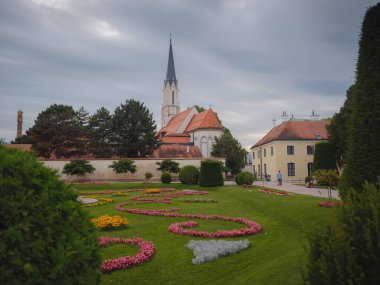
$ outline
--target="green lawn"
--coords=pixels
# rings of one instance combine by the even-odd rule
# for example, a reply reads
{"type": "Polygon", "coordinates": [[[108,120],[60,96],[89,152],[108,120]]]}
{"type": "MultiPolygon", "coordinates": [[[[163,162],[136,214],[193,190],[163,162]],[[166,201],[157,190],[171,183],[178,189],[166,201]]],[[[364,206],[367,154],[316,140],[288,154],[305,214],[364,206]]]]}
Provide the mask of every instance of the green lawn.
{"type": "MultiPolygon", "coordinates": [[[[190,240],[199,238],[188,236],[179,236],[169,232],[167,227],[172,223],[189,220],[196,220],[200,226],[195,229],[209,231],[235,229],[243,226],[233,222],[151,216],[146,216],[117,211],[113,207],[116,203],[128,201],[130,197],[144,194],[136,191],[128,196],[119,197],[106,194],[101,197],[112,197],[114,202],[104,205],[85,208],[93,218],[103,214],[118,215],[127,218],[130,222],[127,229],[109,232],[99,232],[99,235],[127,238],[139,237],[153,242],[156,249],[155,255],[151,261],[138,266],[102,275],[101,284],[227,284],[301,284],[302,270],[306,260],[307,236],[311,231],[317,230],[319,226],[324,225],[332,209],[318,207],[318,203],[324,199],[300,195],[287,196],[283,197],[265,194],[253,189],[244,189],[239,186],[227,186],[211,188],[204,188],[196,186],[187,186],[179,184],[150,184],[146,185],[138,184],[123,184],[119,183],[107,185],[77,185],[73,186],[80,191],[116,189],[127,189],[161,187],[174,187],[180,189],[195,189],[208,191],[210,195],[200,196],[190,196],[190,198],[210,198],[218,200],[218,203],[182,203],[173,198],[173,203],[168,205],[160,203],[134,205],[129,207],[144,209],[166,209],[177,207],[181,209],[180,213],[188,213],[210,215],[222,215],[234,217],[243,217],[260,223],[264,229],[256,235],[227,239],[238,240],[248,239],[251,243],[249,248],[233,255],[223,257],[215,261],[198,265],[192,265],[192,251],[184,247],[190,240]]],[[[135,255],[139,249],[126,245],[112,245],[100,250],[103,259],[114,258],[125,255],[135,255]]]]}

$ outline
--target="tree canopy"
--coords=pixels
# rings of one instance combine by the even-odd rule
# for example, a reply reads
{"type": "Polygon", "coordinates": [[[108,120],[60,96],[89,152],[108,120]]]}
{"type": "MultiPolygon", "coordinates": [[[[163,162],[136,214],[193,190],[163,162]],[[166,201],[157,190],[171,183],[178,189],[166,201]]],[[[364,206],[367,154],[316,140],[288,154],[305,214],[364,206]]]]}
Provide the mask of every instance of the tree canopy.
{"type": "Polygon", "coordinates": [[[89,119],[88,126],[89,152],[96,157],[101,158],[108,158],[112,156],[114,152],[112,145],[112,117],[107,109],[102,106],[96,113],[92,115],[89,119]]]}
{"type": "Polygon", "coordinates": [[[247,152],[241,145],[238,140],[233,137],[231,133],[227,130],[225,130],[221,137],[216,137],[211,154],[214,157],[224,157],[226,161],[226,165],[231,171],[231,173],[235,174],[239,172],[245,165],[245,160],[247,152]]]}

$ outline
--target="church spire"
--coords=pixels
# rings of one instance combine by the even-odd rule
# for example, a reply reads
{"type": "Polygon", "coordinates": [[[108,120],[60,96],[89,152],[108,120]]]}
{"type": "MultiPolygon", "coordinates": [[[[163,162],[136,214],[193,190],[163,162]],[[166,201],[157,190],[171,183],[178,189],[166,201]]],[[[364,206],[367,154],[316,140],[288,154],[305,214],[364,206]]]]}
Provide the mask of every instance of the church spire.
{"type": "Polygon", "coordinates": [[[165,82],[165,86],[168,82],[170,86],[173,82],[174,82],[176,86],[177,82],[175,72],[174,59],[172,47],[172,40],[170,36],[170,41],[169,56],[168,60],[167,73],[165,82]]]}

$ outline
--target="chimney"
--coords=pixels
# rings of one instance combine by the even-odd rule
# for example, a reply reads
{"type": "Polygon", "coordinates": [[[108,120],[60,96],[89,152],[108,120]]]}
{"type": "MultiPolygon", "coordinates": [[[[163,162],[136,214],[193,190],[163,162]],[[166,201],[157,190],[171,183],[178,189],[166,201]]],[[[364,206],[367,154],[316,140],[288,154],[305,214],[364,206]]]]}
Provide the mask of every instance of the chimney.
{"type": "Polygon", "coordinates": [[[22,131],[23,115],[23,111],[21,110],[20,109],[17,113],[17,133],[16,137],[18,138],[22,137],[22,131]]]}
{"type": "Polygon", "coordinates": [[[282,116],[282,122],[284,122],[288,121],[288,116],[286,112],[287,111],[283,111],[282,116]]]}
{"type": "Polygon", "coordinates": [[[276,127],[276,119],[274,119],[272,120],[273,126],[273,128],[276,127]]]}
{"type": "Polygon", "coordinates": [[[310,115],[311,120],[319,120],[319,115],[314,112],[316,111],[312,110],[312,112],[311,117],[310,115]]]}

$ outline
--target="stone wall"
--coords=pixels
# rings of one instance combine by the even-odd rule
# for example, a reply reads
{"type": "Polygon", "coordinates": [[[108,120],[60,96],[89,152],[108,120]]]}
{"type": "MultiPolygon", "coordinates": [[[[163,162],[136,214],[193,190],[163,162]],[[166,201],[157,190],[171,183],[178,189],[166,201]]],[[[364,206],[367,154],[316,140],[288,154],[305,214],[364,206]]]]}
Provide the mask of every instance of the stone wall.
{"type": "MultiPolygon", "coordinates": [[[[81,180],[97,182],[95,181],[140,181],[145,179],[145,173],[150,171],[153,175],[152,180],[160,180],[161,175],[161,171],[157,170],[156,162],[160,162],[164,159],[138,158],[134,159],[138,171],[134,174],[129,173],[125,174],[117,174],[110,168],[107,166],[111,165],[114,160],[110,160],[98,159],[90,160],[91,165],[96,169],[94,173],[88,174],[81,178],[81,180]]],[[[62,174],[62,170],[65,164],[71,160],[61,160],[42,160],[41,162],[46,166],[57,170],[60,175],[61,179],[68,182],[77,180],[76,176],[69,176],[62,174]]],[[[205,159],[199,158],[197,159],[172,159],[178,162],[180,167],[188,165],[193,165],[200,168],[201,161],[205,159]]],[[[224,158],[212,158],[224,163],[225,162],[224,158]]]]}

